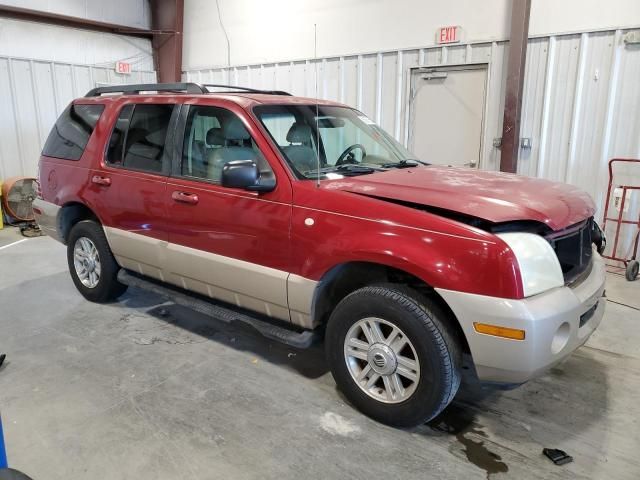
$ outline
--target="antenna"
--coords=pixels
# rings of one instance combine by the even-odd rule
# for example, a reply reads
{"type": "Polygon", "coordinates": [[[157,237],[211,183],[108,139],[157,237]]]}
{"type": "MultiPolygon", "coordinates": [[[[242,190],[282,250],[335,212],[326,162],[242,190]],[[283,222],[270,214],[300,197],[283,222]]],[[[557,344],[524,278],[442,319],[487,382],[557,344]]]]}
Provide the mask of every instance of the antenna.
{"type": "Polygon", "coordinates": [[[320,160],[319,137],[319,122],[318,118],[319,114],[318,91],[318,69],[317,46],[317,24],[314,23],[314,53],[315,75],[315,83],[316,113],[315,117],[316,129],[316,152],[317,168],[316,187],[319,188],[320,184],[320,160]]]}

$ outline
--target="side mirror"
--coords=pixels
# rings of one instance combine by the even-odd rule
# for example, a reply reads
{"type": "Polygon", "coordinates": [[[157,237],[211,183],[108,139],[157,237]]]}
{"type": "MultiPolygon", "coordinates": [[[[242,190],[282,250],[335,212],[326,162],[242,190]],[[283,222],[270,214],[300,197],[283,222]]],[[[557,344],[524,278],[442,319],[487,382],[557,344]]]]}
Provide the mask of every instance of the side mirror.
{"type": "Polygon", "coordinates": [[[275,177],[271,174],[262,176],[256,164],[253,160],[237,160],[228,162],[223,167],[221,180],[222,186],[234,188],[242,188],[247,190],[267,192],[272,191],[275,187],[275,177]]]}

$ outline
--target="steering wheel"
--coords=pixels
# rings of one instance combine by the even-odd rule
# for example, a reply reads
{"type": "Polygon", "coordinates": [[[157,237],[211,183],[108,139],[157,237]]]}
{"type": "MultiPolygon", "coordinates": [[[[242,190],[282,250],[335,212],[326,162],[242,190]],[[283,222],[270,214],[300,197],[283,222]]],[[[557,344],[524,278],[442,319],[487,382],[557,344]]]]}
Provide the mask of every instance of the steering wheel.
{"type": "Polygon", "coordinates": [[[360,149],[362,152],[362,158],[366,157],[367,153],[365,147],[361,144],[357,143],[348,147],[339,157],[334,166],[339,166],[349,162],[345,162],[346,158],[356,149],[360,149]]]}

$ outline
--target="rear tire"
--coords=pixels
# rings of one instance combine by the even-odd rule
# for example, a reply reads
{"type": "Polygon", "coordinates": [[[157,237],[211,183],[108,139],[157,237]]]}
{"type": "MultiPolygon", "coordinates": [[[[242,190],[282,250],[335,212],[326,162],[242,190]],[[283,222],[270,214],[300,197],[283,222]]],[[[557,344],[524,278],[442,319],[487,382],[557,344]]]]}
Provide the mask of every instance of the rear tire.
{"type": "Polygon", "coordinates": [[[355,407],[367,415],[383,423],[400,427],[413,427],[436,417],[453,399],[460,385],[462,355],[460,346],[446,324],[446,314],[435,302],[404,286],[382,285],[361,288],[344,298],[331,314],[326,333],[326,355],[334,378],[339,388],[355,407]]]}
{"type": "Polygon", "coordinates": [[[67,256],[70,274],[77,289],[85,298],[93,302],[102,303],[113,301],[126,291],[127,286],[119,282],[117,278],[119,267],[113,256],[102,228],[97,222],[90,220],[84,220],[75,224],[70,231],[67,244],[67,256]]]}

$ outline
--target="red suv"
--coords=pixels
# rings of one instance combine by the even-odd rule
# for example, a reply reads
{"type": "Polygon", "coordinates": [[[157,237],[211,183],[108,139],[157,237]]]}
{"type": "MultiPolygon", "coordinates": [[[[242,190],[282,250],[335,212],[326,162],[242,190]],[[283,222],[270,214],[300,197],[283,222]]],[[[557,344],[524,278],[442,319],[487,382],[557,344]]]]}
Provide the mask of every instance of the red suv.
{"type": "Polygon", "coordinates": [[[587,340],[603,318],[605,273],[600,254],[605,239],[593,219],[594,205],[588,195],[571,186],[516,175],[431,165],[415,157],[361,112],[341,104],[234,87],[213,94],[208,86],[184,83],[96,88],[74,102],[61,114],[45,145],[39,167],[41,196],[33,204],[42,230],[67,245],[70,273],[80,293],[93,302],[108,302],[120,296],[130,284],[146,288],[221,319],[249,322],[267,336],[298,346],[308,345],[318,331],[323,333],[329,366],[339,387],[356,407],[379,421],[400,426],[418,425],[443,411],[460,386],[462,354],[468,353],[481,381],[521,384],[562,360],[587,340]]]}

